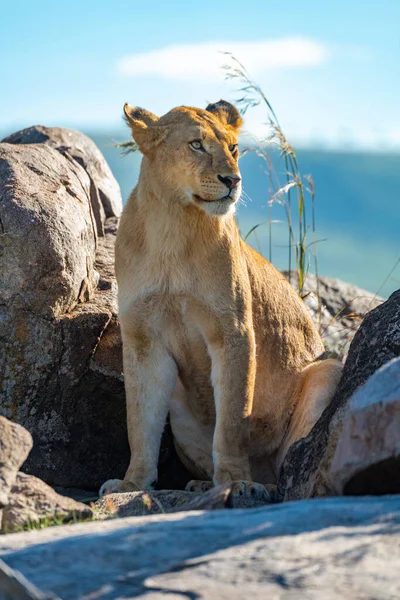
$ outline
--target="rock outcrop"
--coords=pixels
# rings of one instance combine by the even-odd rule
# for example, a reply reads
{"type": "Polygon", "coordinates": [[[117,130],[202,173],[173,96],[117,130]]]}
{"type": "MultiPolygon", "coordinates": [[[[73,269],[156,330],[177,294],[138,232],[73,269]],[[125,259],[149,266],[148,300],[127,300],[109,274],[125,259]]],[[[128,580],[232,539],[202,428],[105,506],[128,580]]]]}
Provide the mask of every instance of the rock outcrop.
{"type": "Polygon", "coordinates": [[[170,598],[236,599],[250,596],[256,598],[350,600],[365,598],[388,600],[400,597],[399,563],[400,559],[399,531],[400,513],[400,500],[397,495],[373,498],[334,498],[285,503],[250,510],[238,509],[135,517],[52,528],[36,532],[0,536],[0,557],[11,568],[20,572],[43,592],[55,594],[64,600],[80,598],[170,598]]]}
{"type": "Polygon", "coordinates": [[[79,521],[92,517],[92,510],[87,506],[70,498],[57,494],[54,490],[42,481],[30,475],[18,472],[32,447],[32,437],[28,431],[21,426],[0,416],[0,533],[16,531],[34,526],[39,526],[44,520],[48,524],[58,524],[73,520],[79,521]]]}
{"type": "Polygon", "coordinates": [[[0,527],[1,525],[1,509],[8,505],[9,499],[9,493],[15,481],[19,469],[27,457],[32,447],[32,438],[28,431],[19,425],[11,422],[5,418],[0,416],[0,527]]]}
{"type": "MultiPolygon", "coordinates": [[[[92,209],[93,183],[86,171],[66,152],[61,152],[48,145],[34,143],[27,145],[1,143],[0,148],[0,384],[0,414],[20,423],[33,434],[34,448],[26,465],[27,471],[52,484],[96,488],[104,478],[103,474],[123,473],[130,455],[125,433],[125,407],[121,360],[121,345],[118,335],[116,312],[116,286],[113,271],[113,247],[117,222],[115,216],[103,221],[104,236],[99,237],[92,209]]],[[[116,182],[112,180],[109,189],[118,189],[116,182]]],[[[118,194],[113,203],[118,206],[118,194]]]]}
{"type": "MultiPolygon", "coordinates": [[[[346,357],[354,335],[366,314],[381,304],[384,300],[380,297],[370,292],[353,285],[334,278],[319,276],[318,281],[314,274],[308,274],[305,282],[303,294],[304,301],[311,314],[314,322],[321,334],[327,352],[341,359],[346,357]]],[[[290,281],[297,290],[298,274],[293,270],[290,275],[290,281]]],[[[285,275],[289,280],[289,272],[285,271],[285,275]]]]}
{"type": "Polygon", "coordinates": [[[206,510],[211,510],[229,508],[254,508],[273,503],[275,499],[276,486],[271,485],[264,499],[255,499],[250,492],[245,494],[238,490],[238,484],[232,483],[210,488],[206,493],[180,490],[145,491],[110,494],[99,499],[93,506],[94,515],[97,520],[109,517],[120,517],[141,516],[181,511],[206,510]]]}
{"type": "Polygon", "coordinates": [[[343,375],[334,398],[307,437],[300,440],[290,448],[282,467],[278,488],[278,497],[282,500],[291,500],[335,494],[329,475],[334,454],[342,429],[347,402],[354,392],[370,378],[373,373],[393,358],[400,356],[400,290],[391,295],[387,301],[368,313],[353,339],[345,365],[343,375]]]}
{"type": "Polygon", "coordinates": [[[400,493],[400,358],[396,358],[387,363],[372,375],[364,385],[359,388],[351,398],[344,415],[343,430],[337,446],[332,464],[330,476],[333,487],[338,495],[347,494],[351,495],[400,493]]]}
{"type": "MultiPolygon", "coordinates": [[[[59,153],[46,146],[17,146],[0,143],[0,179],[1,183],[0,210],[1,226],[0,300],[3,316],[14,310],[11,320],[13,324],[21,313],[19,326],[21,343],[25,341],[25,331],[21,321],[31,313],[33,318],[46,319],[70,311],[85,295],[90,296],[97,283],[97,278],[94,266],[96,244],[93,229],[93,218],[90,201],[90,183],[85,171],[77,164],[68,160],[59,153]]],[[[2,318],[2,335],[6,338],[10,318],[2,318]]],[[[10,386],[15,372],[8,377],[10,386]]]]}
{"type": "Polygon", "coordinates": [[[90,507],[82,503],[56,493],[52,488],[36,477],[22,473],[18,473],[10,492],[7,505],[3,510],[1,533],[9,533],[27,528],[40,527],[43,522],[45,526],[58,525],[71,521],[78,522],[92,518],[92,511],[90,507]]]}
{"type": "Polygon", "coordinates": [[[55,149],[63,155],[70,158],[83,167],[89,177],[90,185],[90,200],[97,227],[97,231],[100,236],[104,233],[103,225],[106,218],[111,217],[119,217],[122,211],[122,200],[119,186],[114,178],[108,165],[101,152],[90,138],[78,131],[57,127],[50,128],[38,125],[17,132],[5,138],[2,142],[13,144],[39,144],[48,146],[55,149]]]}

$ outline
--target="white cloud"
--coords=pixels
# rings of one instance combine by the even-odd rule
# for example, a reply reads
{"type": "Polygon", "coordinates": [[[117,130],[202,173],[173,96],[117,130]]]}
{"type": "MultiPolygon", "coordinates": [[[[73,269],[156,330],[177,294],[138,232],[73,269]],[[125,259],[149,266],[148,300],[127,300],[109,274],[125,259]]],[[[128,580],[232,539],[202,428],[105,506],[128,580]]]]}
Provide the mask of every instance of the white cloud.
{"type": "Polygon", "coordinates": [[[310,67],[317,66],[325,62],[330,57],[330,51],[327,46],[313,40],[301,37],[288,37],[271,40],[266,40],[247,42],[216,42],[167,46],[157,50],[125,56],[118,61],[117,69],[120,74],[128,76],[153,75],[173,80],[210,81],[221,80],[221,66],[227,63],[227,58],[222,52],[230,52],[243,63],[251,74],[258,75],[266,71],[289,68],[310,67]]]}

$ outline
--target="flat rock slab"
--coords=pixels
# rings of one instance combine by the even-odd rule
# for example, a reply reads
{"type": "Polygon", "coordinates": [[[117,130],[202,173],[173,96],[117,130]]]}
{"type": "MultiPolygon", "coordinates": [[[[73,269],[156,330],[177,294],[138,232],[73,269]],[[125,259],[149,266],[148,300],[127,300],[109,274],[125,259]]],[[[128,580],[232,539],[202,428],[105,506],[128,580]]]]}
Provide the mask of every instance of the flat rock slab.
{"type": "Polygon", "coordinates": [[[14,571],[3,562],[0,559],[0,594],[1,600],[59,600],[52,594],[44,594],[29,582],[18,572],[14,571]]]}
{"type": "Polygon", "coordinates": [[[135,517],[52,528],[35,533],[19,533],[0,537],[0,554],[5,563],[17,570],[45,593],[53,593],[64,600],[80,598],[112,599],[117,598],[159,598],[166,594],[173,599],[191,598],[196,599],[277,598],[285,600],[354,600],[359,599],[394,600],[400,597],[400,496],[387,496],[376,498],[333,498],[290,502],[251,510],[235,509],[135,517]]]}

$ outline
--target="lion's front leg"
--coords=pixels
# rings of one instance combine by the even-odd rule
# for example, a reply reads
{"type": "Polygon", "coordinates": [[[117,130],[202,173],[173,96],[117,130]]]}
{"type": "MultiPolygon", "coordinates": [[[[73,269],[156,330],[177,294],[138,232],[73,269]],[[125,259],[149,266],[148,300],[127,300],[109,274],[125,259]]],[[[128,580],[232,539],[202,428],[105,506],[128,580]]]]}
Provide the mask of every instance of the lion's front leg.
{"type": "Polygon", "coordinates": [[[114,479],[104,483],[100,490],[100,496],[108,493],[152,489],[158,478],[157,467],[161,438],[167,417],[169,401],[175,388],[177,375],[176,364],[163,345],[161,341],[154,336],[150,336],[143,327],[131,329],[123,326],[123,356],[126,399],[128,436],[131,452],[130,463],[123,481],[114,479]]]}
{"type": "Polygon", "coordinates": [[[213,442],[214,485],[232,482],[231,493],[234,502],[271,502],[272,496],[262,483],[252,482],[249,459],[250,418],[252,409],[256,371],[256,361],[254,333],[252,328],[224,337],[224,346],[211,352],[212,356],[212,377],[216,409],[216,424],[213,442]]]}
{"type": "Polygon", "coordinates": [[[212,368],[212,378],[216,409],[216,423],[213,444],[214,475],[213,480],[215,485],[238,480],[247,481],[251,480],[251,475],[249,461],[249,449],[250,417],[252,409],[256,369],[255,347],[254,332],[250,329],[240,332],[236,332],[224,336],[224,343],[221,348],[211,348],[212,368]]]}

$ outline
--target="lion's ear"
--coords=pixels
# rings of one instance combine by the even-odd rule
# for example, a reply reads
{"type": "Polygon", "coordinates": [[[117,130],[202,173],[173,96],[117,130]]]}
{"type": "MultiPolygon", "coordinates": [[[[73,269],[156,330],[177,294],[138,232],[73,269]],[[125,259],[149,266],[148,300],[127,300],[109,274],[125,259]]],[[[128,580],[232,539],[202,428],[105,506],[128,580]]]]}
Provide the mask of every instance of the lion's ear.
{"type": "Polygon", "coordinates": [[[139,107],[133,107],[126,103],[125,102],[124,108],[124,112],[126,120],[129,126],[149,127],[158,124],[159,118],[151,112],[139,107]]]}
{"type": "Polygon", "coordinates": [[[128,125],[131,129],[133,138],[137,144],[140,150],[144,154],[149,154],[153,148],[165,138],[166,128],[162,126],[159,126],[159,118],[151,112],[139,107],[133,107],[126,103],[125,102],[124,109],[125,119],[128,125]]]}
{"type": "Polygon", "coordinates": [[[239,112],[234,105],[224,100],[220,100],[219,102],[215,103],[209,104],[206,109],[209,112],[213,113],[223,124],[231,127],[237,131],[244,124],[239,112]]]}

